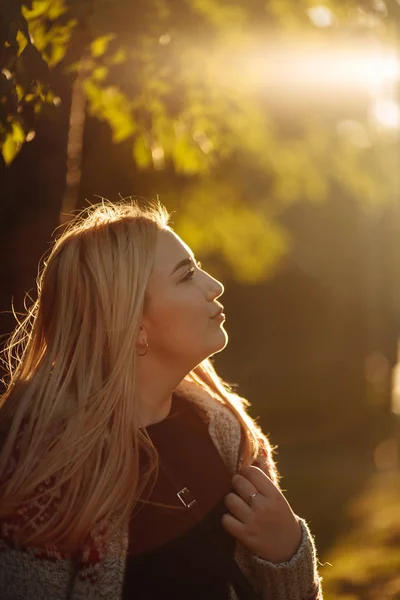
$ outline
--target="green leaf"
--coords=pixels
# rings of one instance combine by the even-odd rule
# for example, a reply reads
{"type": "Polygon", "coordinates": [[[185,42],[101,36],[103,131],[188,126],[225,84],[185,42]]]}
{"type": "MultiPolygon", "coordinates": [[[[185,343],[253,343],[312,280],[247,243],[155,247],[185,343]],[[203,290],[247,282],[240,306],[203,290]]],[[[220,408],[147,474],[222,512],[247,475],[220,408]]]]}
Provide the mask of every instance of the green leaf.
{"type": "Polygon", "coordinates": [[[90,114],[95,115],[99,112],[102,106],[101,88],[95,83],[92,80],[88,79],[83,82],[83,89],[89,102],[89,108],[90,114]]]}
{"type": "Polygon", "coordinates": [[[21,125],[17,122],[12,122],[12,131],[6,135],[5,141],[4,141],[1,149],[4,160],[7,166],[12,162],[19,152],[25,139],[25,133],[21,125]]]}
{"type": "Polygon", "coordinates": [[[16,38],[18,45],[18,49],[17,56],[20,56],[24,50],[28,42],[28,40],[25,35],[20,31],[22,30],[18,30],[16,38]]]}
{"type": "MultiPolygon", "coordinates": [[[[24,96],[24,90],[22,86],[17,84],[15,87],[17,95],[17,96],[18,101],[19,103],[24,96]]],[[[27,100],[27,98],[25,95],[25,100],[27,100]]]]}
{"type": "Polygon", "coordinates": [[[46,40],[47,38],[45,57],[50,67],[53,67],[60,62],[65,56],[72,33],[77,24],[77,19],[71,19],[64,25],[54,25],[46,35],[46,40]]]}
{"type": "Polygon", "coordinates": [[[125,49],[119,48],[107,61],[108,64],[112,65],[116,65],[121,64],[127,60],[127,53],[125,49]]]}
{"type": "Polygon", "coordinates": [[[90,47],[91,55],[95,58],[102,57],[105,53],[111,40],[115,38],[115,34],[110,34],[102,36],[97,38],[91,43],[90,47]]]}
{"type": "Polygon", "coordinates": [[[89,101],[89,107],[90,113],[107,122],[112,129],[114,142],[120,142],[129,137],[136,131],[137,127],[131,112],[131,104],[126,95],[114,86],[109,86],[105,88],[101,88],[94,79],[87,79],[82,86],[89,101]]]}
{"type": "Polygon", "coordinates": [[[152,162],[151,152],[150,151],[146,144],[143,136],[141,134],[135,138],[133,145],[133,157],[137,166],[140,168],[145,168],[149,166],[152,162]]]}
{"type": "Polygon", "coordinates": [[[180,135],[177,139],[172,148],[172,158],[177,172],[180,172],[189,175],[205,172],[209,166],[210,162],[210,157],[203,153],[188,135],[180,135]]]}
{"type": "Polygon", "coordinates": [[[27,7],[22,5],[21,9],[24,17],[29,21],[36,19],[44,15],[48,11],[50,7],[54,0],[34,0],[32,3],[32,9],[29,10],[27,7]]]}
{"type": "Polygon", "coordinates": [[[223,255],[227,263],[238,280],[248,283],[256,283],[271,275],[287,252],[289,247],[289,240],[286,232],[263,211],[256,211],[253,207],[245,205],[239,197],[234,198],[235,191],[231,189],[230,184],[222,181],[213,181],[209,179],[206,188],[197,187],[186,200],[182,208],[176,230],[187,242],[196,253],[223,255]]]}
{"type": "Polygon", "coordinates": [[[92,75],[93,79],[96,81],[102,81],[107,77],[108,73],[108,68],[103,66],[102,67],[98,67],[93,70],[92,75]]]}
{"type": "Polygon", "coordinates": [[[130,137],[136,131],[137,127],[131,115],[127,114],[115,114],[114,121],[108,120],[111,124],[113,131],[113,135],[112,140],[116,143],[120,142],[130,137]]]}
{"type": "Polygon", "coordinates": [[[66,52],[66,48],[64,45],[64,47],[60,45],[53,45],[51,54],[48,58],[48,63],[50,67],[52,67],[58,64],[64,57],[66,52]]]}
{"type": "Polygon", "coordinates": [[[31,35],[33,39],[34,45],[39,52],[43,52],[46,47],[48,43],[48,37],[44,26],[39,20],[30,25],[30,29],[31,35]]]}
{"type": "Polygon", "coordinates": [[[64,0],[52,0],[52,1],[49,6],[48,13],[48,18],[52,20],[56,20],[61,15],[66,13],[68,9],[67,8],[64,3],[64,0]]]}

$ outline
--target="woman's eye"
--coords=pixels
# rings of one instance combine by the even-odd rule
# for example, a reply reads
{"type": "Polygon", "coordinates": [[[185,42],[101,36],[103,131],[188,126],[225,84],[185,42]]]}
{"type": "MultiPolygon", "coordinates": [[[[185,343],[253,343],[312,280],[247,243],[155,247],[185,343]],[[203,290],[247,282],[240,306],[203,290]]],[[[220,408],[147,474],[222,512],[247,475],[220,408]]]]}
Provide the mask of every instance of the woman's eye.
{"type": "MultiPolygon", "coordinates": [[[[187,273],[181,280],[182,281],[186,281],[192,279],[193,276],[195,272],[195,268],[193,267],[191,267],[189,271],[187,273]]],[[[199,269],[203,268],[202,267],[202,265],[200,261],[195,261],[196,267],[199,269]]]]}
{"type": "Polygon", "coordinates": [[[194,274],[195,270],[193,266],[181,280],[182,281],[186,281],[192,278],[194,274]]]}

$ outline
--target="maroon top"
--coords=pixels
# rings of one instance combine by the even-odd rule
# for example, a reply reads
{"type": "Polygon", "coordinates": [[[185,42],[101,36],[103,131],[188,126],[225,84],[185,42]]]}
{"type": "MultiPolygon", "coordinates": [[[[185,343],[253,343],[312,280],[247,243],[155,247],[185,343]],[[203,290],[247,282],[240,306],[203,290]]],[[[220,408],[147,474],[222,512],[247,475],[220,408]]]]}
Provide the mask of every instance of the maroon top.
{"type": "Polygon", "coordinates": [[[208,426],[192,403],[174,394],[170,415],[161,422],[148,427],[147,431],[159,454],[160,468],[155,486],[148,499],[153,502],[159,502],[172,506],[168,508],[143,503],[140,512],[135,511],[130,522],[128,552],[124,577],[122,600],[159,600],[164,597],[176,600],[229,600],[232,585],[239,600],[253,600],[258,597],[234,560],[235,538],[226,532],[221,523],[222,515],[228,512],[225,503],[225,495],[232,491],[231,476],[208,432],[208,426]],[[184,506],[176,494],[185,487],[189,489],[184,498],[187,504],[196,499],[195,505],[189,508],[184,506]]]}
{"type": "Polygon", "coordinates": [[[129,547],[129,555],[133,556],[153,549],[166,543],[184,533],[194,526],[195,521],[190,508],[186,508],[177,496],[178,492],[186,486],[190,492],[189,501],[196,498],[196,513],[201,518],[211,511],[217,504],[231,489],[231,477],[208,433],[208,426],[187,400],[174,393],[170,413],[167,418],[146,428],[151,439],[159,454],[173,472],[175,480],[180,483],[177,490],[160,466],[159,475],[148,501],[171,505],[175,508],[166,508],[140,502],[141,507],[139,513],[135,507],[134,516],[130,524],[129,547]]]}

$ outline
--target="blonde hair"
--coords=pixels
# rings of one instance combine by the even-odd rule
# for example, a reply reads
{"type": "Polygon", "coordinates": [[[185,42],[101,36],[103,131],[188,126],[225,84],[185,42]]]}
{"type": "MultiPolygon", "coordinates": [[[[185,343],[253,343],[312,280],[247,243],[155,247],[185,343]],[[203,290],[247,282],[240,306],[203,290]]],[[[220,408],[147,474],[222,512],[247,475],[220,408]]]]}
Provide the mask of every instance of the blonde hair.
{"type": "MultiPolygon", "coordinates": [[[[0,518],[26,512],[25,525],[14,534],[27,545],[53,544],[74,552],[86,542],[96,523],[113,514],[115,527],[129,519],[139,499],[158,467],[157,454],[149,439],[137,427],[135,395],[135,343],[146,298],[146,287],[152,267],[158,230],[168,229],[169,214],[159,203],[146,206],[124,201],[115,205],[107,202],[89,207],[73,219],[55,242],[39,273],[37,281],[38,297],[24,320],[18,324],[5,349],[9,378],[5,394],[0,399],[0,437],[3,441],[0,451],[0,518]],[[149,461],[146,473],[140,472],[139,449],[144,449],[149,461]],[[42,497],[39,513],[33,522],[27,509],[42,497]],[[49,517],[44,511],[55,499],[57,508],[49,517]]],[[[208,359],[189,373],[187,378],[224,403],[236,414],[244,432],[244,463],[249,465],[259,450],[259,430],[245,412],[245,403],[218,376],[208,359]]]]}

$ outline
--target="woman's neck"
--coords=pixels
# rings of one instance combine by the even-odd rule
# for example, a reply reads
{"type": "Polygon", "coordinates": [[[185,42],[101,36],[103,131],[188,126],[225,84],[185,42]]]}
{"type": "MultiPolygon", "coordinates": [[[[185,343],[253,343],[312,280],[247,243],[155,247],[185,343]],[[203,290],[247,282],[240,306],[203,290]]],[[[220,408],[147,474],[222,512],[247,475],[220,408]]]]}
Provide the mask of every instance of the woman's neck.
{"type": "Polygon", "coordinates": [[[172,369],[168,369],[159,365],[151,365],[150,361],[146,364],[143,363],[138,366],[136,377],[136,395],[140,421],[139,427],[146,427],[150,425],[161,421],[167,417],[171,410],[172,394],[184,377],[186,373],[173,373],[172,369]]]}

